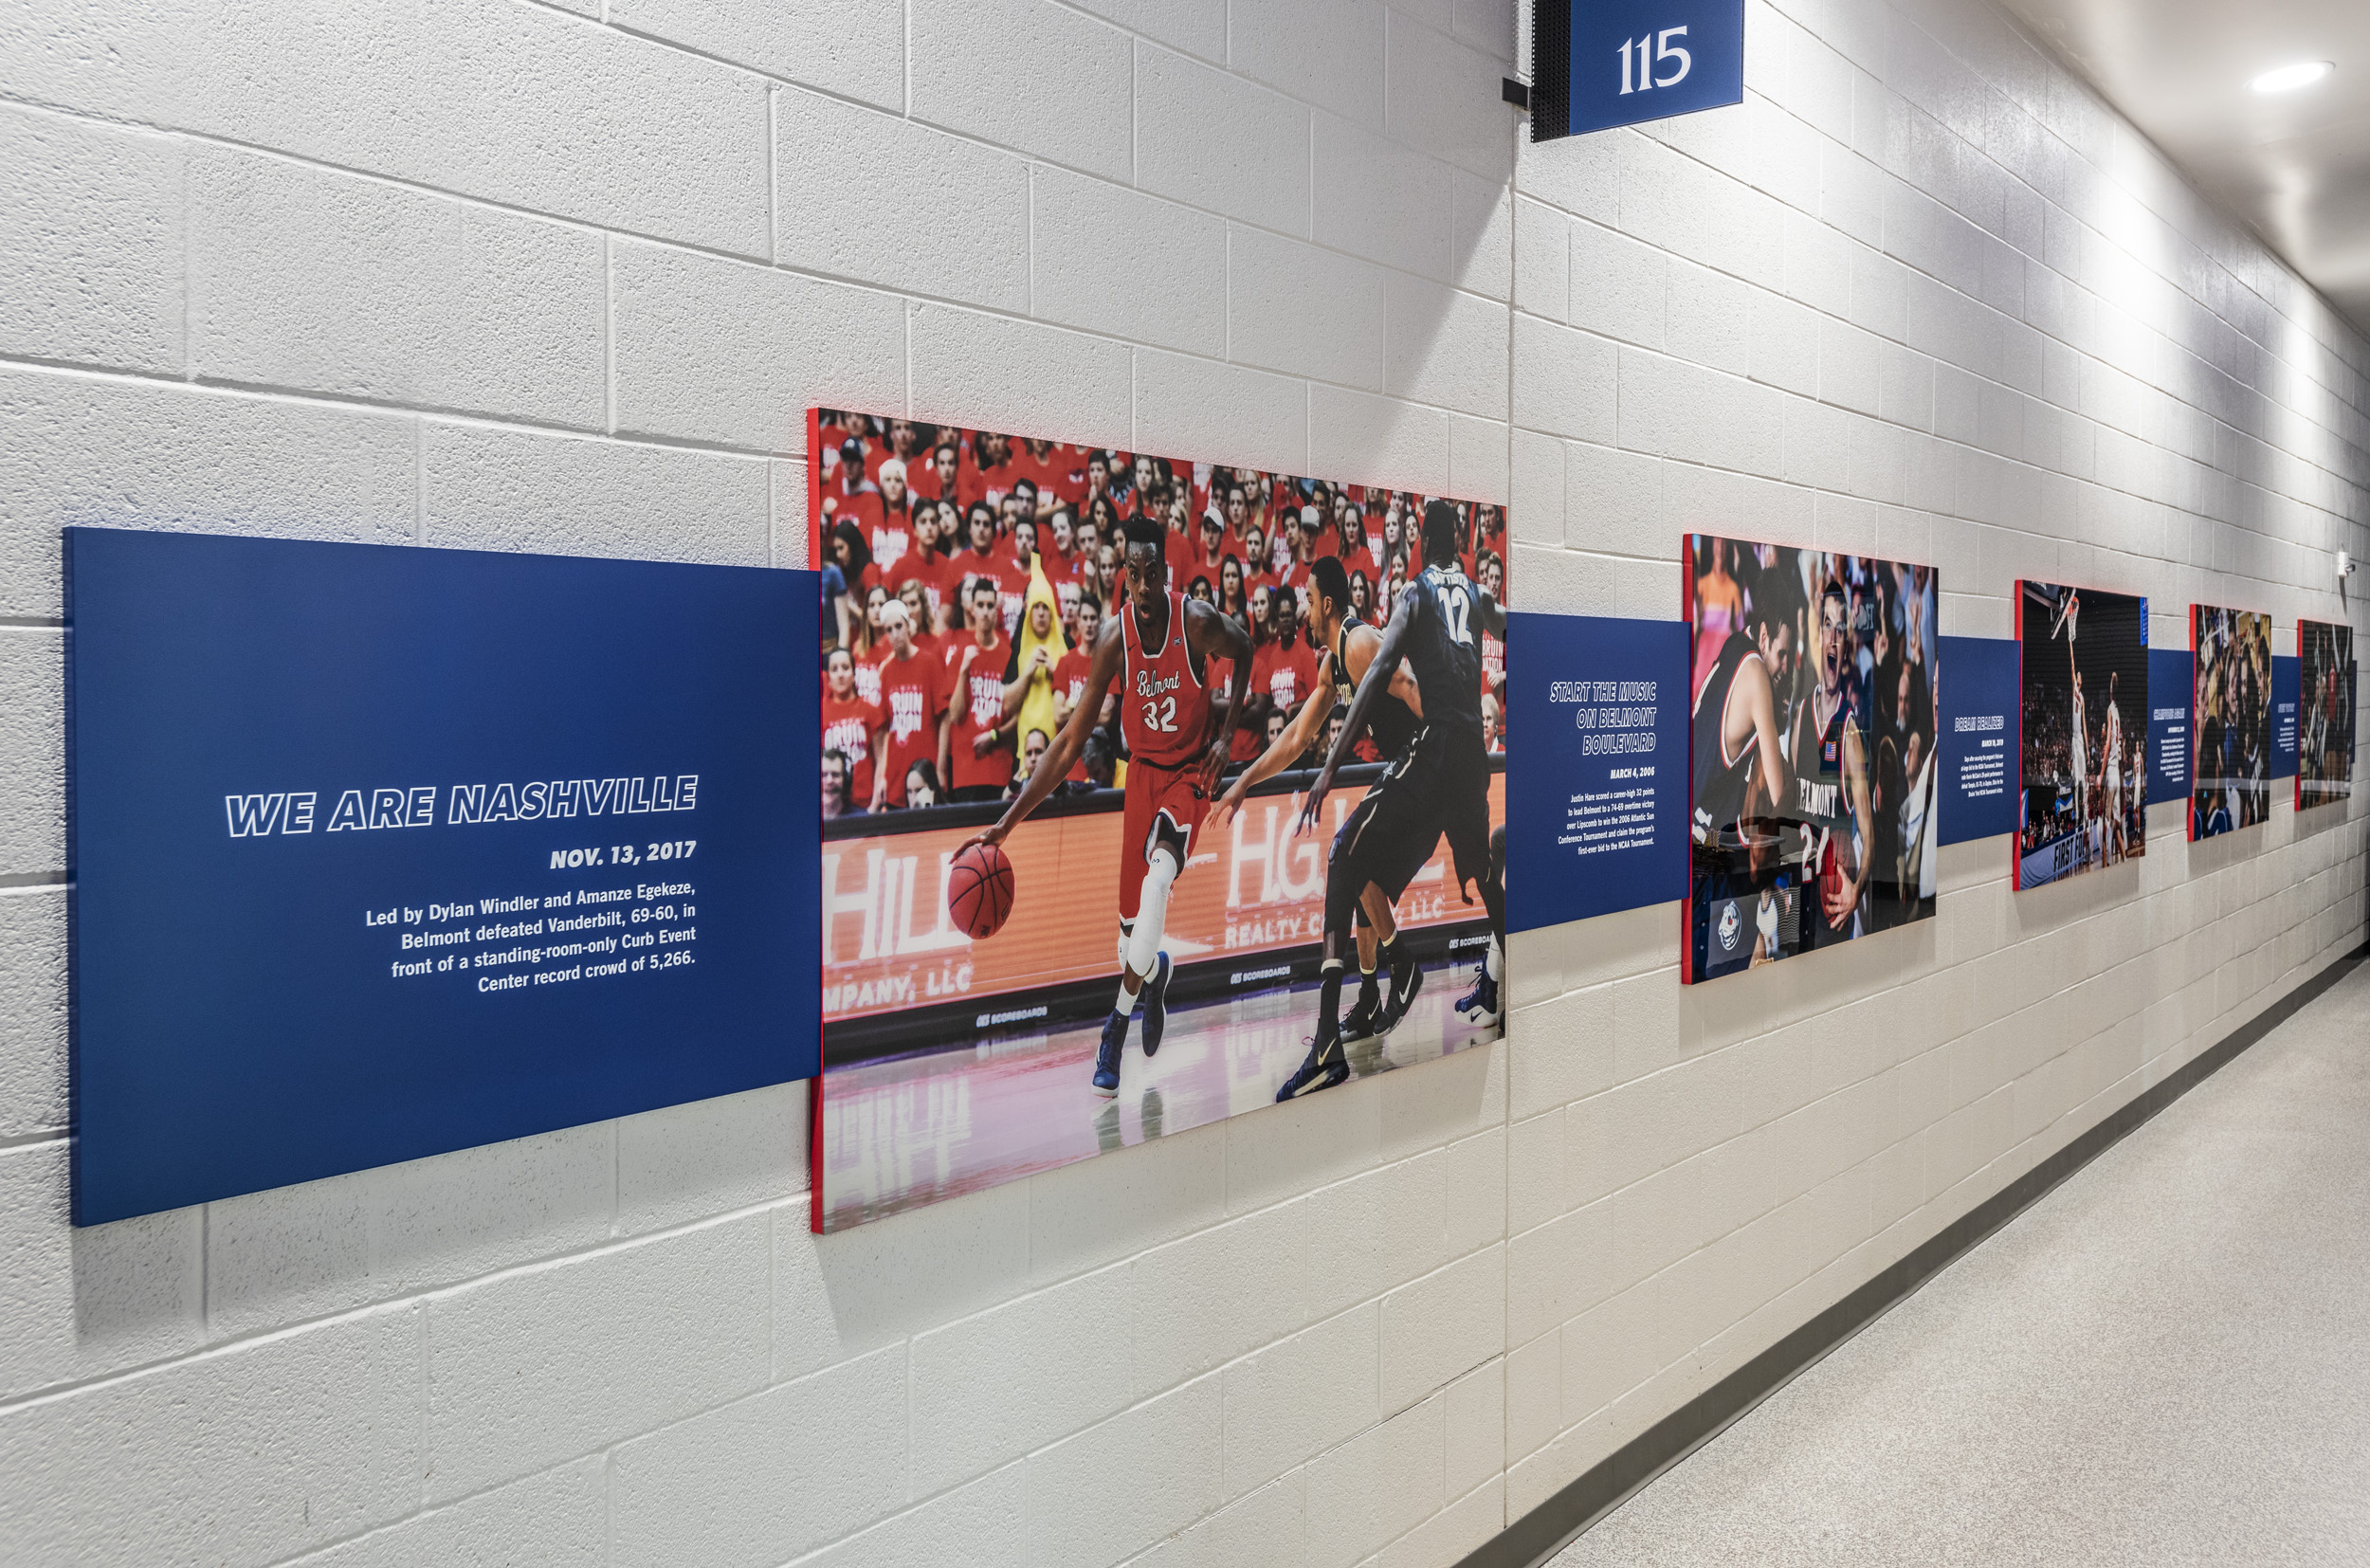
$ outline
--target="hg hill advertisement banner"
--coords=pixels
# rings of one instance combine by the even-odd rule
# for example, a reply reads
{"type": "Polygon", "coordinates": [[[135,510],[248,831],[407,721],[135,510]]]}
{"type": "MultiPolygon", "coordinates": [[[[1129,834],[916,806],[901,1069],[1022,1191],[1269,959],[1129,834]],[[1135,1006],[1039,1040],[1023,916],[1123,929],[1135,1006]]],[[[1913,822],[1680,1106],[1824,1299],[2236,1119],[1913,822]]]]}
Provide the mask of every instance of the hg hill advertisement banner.
{"type": "Polygon", "coordinates": [[[74,1220],[97,1223],[813,1075],[817,1059],[811,981],[783,956],[813,949],[816,911],[781,889],[813,884],[812,772],[792,762],[815,713],[798,652],[814,633],[815,581],[804,573],[73,528],[67,532],[73,877],[74,1220]]]}
{"type": "Polygon", "coordinates": [[[810,413],[811,526],[825,581],[821,730],[823,1069],[813,1159],[813,1226],[829,1231],[1495,1040],[1502,1035],[1507,661],[1505,515],[1495,505],[842,410],[810,413]]]}

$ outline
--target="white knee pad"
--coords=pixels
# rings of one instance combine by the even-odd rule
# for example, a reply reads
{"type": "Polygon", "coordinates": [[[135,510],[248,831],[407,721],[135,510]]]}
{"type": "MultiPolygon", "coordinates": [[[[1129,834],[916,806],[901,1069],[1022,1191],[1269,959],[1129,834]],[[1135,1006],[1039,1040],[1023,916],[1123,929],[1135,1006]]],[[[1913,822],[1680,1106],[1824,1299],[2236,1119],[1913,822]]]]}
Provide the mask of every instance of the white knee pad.
{"type": "Polygon", "coordinates": [[[1139,978],[1149,979],[1157,969],[1171,888],[1179,869],[1174,850],[1165,844],[1153,850],[1141,887],[1138,916],[1121,959],[1139,978]]]}

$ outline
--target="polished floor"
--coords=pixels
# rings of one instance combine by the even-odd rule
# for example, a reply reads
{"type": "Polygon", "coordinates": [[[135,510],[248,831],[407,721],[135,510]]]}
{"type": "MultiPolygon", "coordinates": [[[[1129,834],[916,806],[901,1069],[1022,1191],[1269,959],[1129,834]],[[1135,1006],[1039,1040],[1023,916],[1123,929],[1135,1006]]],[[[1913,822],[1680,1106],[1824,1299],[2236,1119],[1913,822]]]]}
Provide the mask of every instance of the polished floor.
{"type": "Polygon", "coordinates": [[[1555,1559],[1556,1568],[1672,1565],[2324,1564],[2370,1562],[2370,964],[2366,964],[1603,1520],[1555,1559]]]}
{"type": "MultiPolygon", "coordinates": [[[[1140,1016],[1130,1033],[1116,1099],[1091,1091],[1101,1022],[829,1068],[823,1097],[824,1229],[832,1231],[1273,1104],[1277,1087],[1304,1061],[1319,1000],[1313,982],[1169,1010],[1164,1045],[1155,1060],[1141,1055],[1140,1016]]],[[[1423,989],[1391,1035],[1355,1044],[1345,1053],[1356,1079],[1425,1062],[1500,1037],[1501,1027],[1472,1028],[1454,1014],[1455,1000],[1473,986],[1474,959],[1425,964],[1423,989]]]]}

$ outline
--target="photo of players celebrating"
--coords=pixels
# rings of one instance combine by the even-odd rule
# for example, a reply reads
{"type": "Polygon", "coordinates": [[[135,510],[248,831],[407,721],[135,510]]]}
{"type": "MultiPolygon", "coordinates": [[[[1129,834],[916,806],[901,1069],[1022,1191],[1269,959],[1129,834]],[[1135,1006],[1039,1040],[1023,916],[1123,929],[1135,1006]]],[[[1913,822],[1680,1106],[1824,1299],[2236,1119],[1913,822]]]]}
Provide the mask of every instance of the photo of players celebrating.
{"type": "Polygon", "coordinates": [[[2192,733],[2195,737],[2188,833],[2193,842],[2258,824],[2269,818],[2270,798],[2272,661],[2270,649],[2271,623],[2268,614],[2200,605],[2192,605],[2192,642],[2195,686],[2192,733]]]}
{"type": "Polygon", "coordinates": [[[2354,749],[2356,675],[2350,626],[2306,620],[2299,622],[2299,732],[2296,810],[2303,811],[2349,799],[2354,749]]]}
{"type": "Polygon", "coordinates": [[[2147,784],[2143,752],[2147,715],[2147,601],[2141,597],[2019,579],[2016,603],[2020,661],[2021,792],[2014,886],[2032,888],[2143,855],[2147,784]]]}
{"type": "Polygon", "coordinates": [[[1691,983],[1745,970],[1935,915],[1939,574],[1925,566],[1694,534],[1688,538],[1685,602],[1690,631],[1690,873],[1682,977],[1691,983]]]}
{"type": "Polygon", "coordinates": [[[816,1134],[815,1225],[830,1231],[1486,1043],[1503,1034],[1506,523],[1495,505],[844,410],[810,414],[810,522],[822,574],[824,1072],[816,1134]]]}

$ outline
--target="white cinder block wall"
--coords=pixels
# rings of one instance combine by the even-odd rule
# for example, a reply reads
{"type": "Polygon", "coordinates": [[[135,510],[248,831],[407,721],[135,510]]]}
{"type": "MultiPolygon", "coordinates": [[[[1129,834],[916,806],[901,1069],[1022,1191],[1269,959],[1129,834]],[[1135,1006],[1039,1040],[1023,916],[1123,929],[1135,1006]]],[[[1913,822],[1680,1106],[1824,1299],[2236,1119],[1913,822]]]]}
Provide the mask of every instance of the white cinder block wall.
{"type": "Polygon", "coordinates": [[[1939,921],[1683,994],[1672,905],[1518,939],[1508,1043],[819,1241],[807,1233],[801,1088],[760,1092],[76,1233],[66,1226],[65,879],[58,527],[73,521],[762,564],[804,562],[801,410],[815,400],[1511,501],[1525,607],[1667,617],[1688,527],[1930,559],[1945,574],[1944,630],[2003,636],[2018,573],[2151,593],[2168,645],[2194,597],[2316,617],[2342,617],[2330,553],[2365,550],[2364,342],[1982,0],[1754,0],[1743,107],[1531,150],[1496,90],[1516,51],[1507,0],[438,0],[363,8],[289,0],[24,0],[0,20],[0,1546],[10,1563],[1193,1565],[1444,1565],[2360,940],[2363,813],[2292,814],[2193,852],[2164,807],[2141,866],[2012,900],[2000,840],[1951,851],[1939,921]]]}

